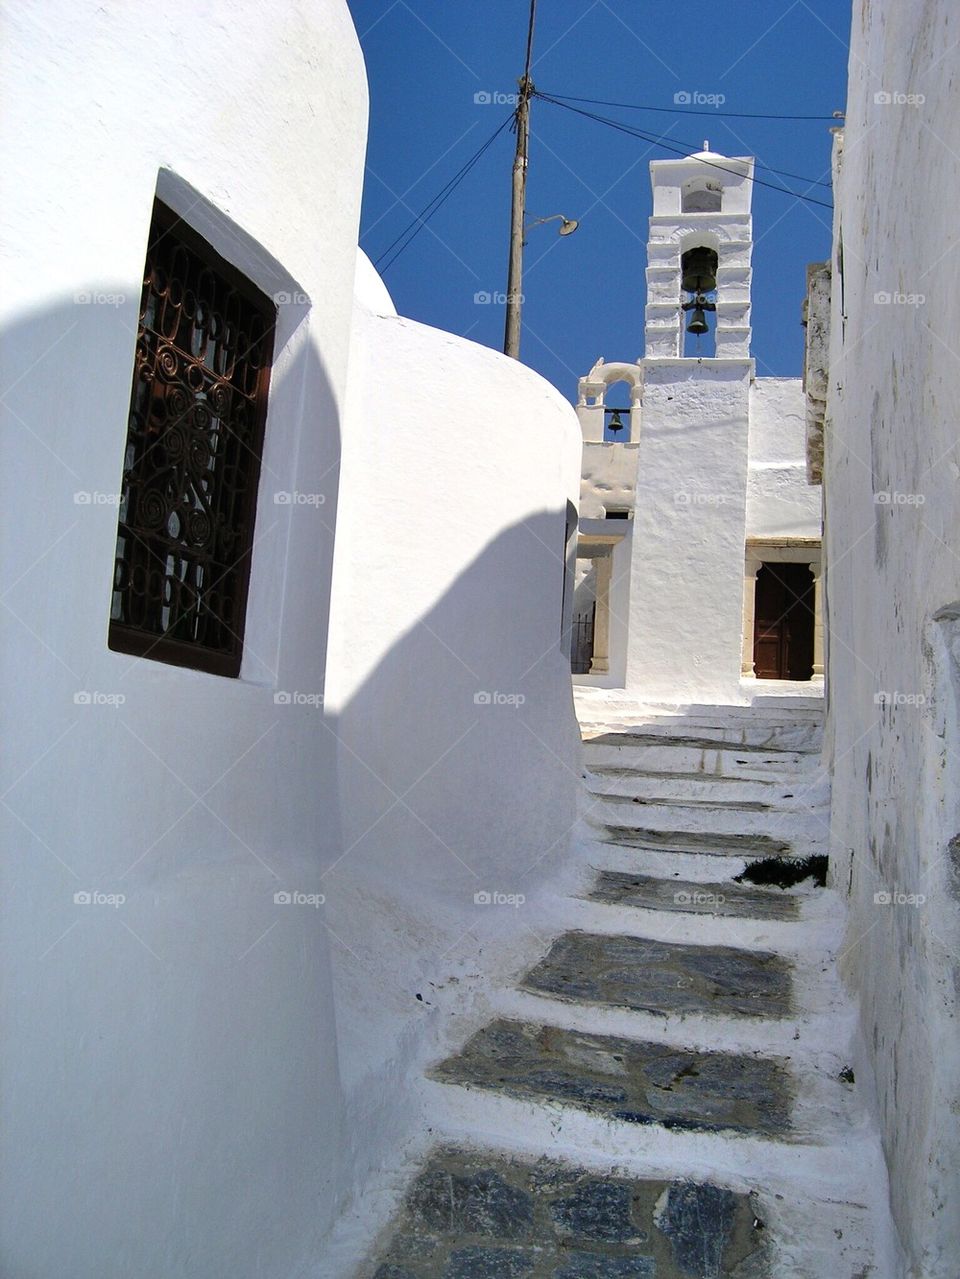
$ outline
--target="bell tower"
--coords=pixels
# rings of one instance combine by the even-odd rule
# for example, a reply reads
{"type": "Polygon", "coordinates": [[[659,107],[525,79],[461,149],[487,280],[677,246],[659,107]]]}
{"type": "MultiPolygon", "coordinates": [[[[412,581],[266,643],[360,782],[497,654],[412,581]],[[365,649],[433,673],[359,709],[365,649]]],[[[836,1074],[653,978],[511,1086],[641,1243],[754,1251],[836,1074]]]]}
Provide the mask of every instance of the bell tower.
{"type": "Polygon", "coordinates": [[[684,159],[651,162],[653,209],[649,228],[641,418],[637,449],[626,682],[649,698],[695,702],[736,701],[740,698],[751,391],[755,367],[750,357],[751,217],[753,158],[728,158],[706,149],[684,159]]]}
{"type": "Polygon", "coordinates": [[[705,142],[703,151],[683,159],[652,162],[653,214],[650,221],[646,278],[645,355],[649,358],[749,357],[750,339],[750,300],[752,233],[751,204],[754,161],[751,157],[729,158],[709,150],[705,142]]]}

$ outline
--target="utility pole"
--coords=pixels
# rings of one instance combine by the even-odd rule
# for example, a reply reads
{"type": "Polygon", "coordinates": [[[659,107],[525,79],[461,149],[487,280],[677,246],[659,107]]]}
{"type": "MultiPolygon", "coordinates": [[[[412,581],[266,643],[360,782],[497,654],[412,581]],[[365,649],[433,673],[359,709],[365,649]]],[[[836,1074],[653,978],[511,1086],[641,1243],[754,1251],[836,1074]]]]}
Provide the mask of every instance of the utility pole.
{"type": "Polygon", "coordinates": [[[516,148],[512,178],[511,230],[506,303],[504,354],[519,360],[526,185],[529,143],[530,104],[534,89],[530,76],[536,8],[537,0],[531,0],[524,76],[519,82],[519,95],[515,118],[516,148]]]}

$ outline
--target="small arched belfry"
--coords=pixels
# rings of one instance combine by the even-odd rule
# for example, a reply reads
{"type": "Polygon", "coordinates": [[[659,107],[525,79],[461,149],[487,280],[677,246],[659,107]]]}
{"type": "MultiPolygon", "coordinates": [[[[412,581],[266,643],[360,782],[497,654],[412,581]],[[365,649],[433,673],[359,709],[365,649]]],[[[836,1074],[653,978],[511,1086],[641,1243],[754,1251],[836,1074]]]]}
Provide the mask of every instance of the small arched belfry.
{"type": "Polygon", "coordinates": [[[819,602],[821,516],[819,489],[806,483],[805,399],[800,378],[758,378],[751,353],[752,207],[754,159],[724,156],[705,147],[693,156],[650,163],[653,203],[648,234],[643,356],[633,364],[598,361],[579,384],[578,409],[584,436],[574,667],[576,678],[659,700],[733,702],[792,683],[814,688],[823,671],[819,602]]]}

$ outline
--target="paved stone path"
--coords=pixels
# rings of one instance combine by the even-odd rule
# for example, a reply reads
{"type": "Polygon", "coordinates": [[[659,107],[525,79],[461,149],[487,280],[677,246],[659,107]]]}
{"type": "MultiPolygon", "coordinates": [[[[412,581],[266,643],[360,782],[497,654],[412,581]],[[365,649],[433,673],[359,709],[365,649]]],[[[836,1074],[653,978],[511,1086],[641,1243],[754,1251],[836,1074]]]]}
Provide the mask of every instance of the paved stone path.
{"type": "Polygon", "coordinates": [[[811,879],[786,889],[737,882],[735,877],[763,858],[797,860],[826,852],[826,792],[819,768],[820,713],[811,702],[793,708],[705,710],[683,718],[611,716],[584,725],[586,852],[585,880],[569,904],[570,926],[545,939],[540,959],[519,973],[496,1015],[429,1071],[427,1087],[437,1140],[360,1279],[722,1279],[888,1279],[877,1258],[884,1248],[882,1162],[852,1077],[853,1021],[833,965],[843,932],[837,896],[811,879]]]}

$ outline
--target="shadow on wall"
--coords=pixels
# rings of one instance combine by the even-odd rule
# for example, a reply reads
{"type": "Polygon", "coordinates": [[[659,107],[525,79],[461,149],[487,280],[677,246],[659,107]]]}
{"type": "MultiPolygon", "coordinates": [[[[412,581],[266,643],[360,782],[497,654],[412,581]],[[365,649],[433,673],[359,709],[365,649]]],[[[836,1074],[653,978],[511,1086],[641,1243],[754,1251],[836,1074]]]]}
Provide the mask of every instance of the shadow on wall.
{"type": "MultiPolygon", "coordinates": [[[[581,763],[567,652],[561,637],[565,511],[540,512],[500,533],[374,668],[338,719],[344,852],[324,874],[325,919],[335,933],[341,1070],[347,1087],[387,1064],[425,1007],[416,997],[472,960],[497,899],[532,895],[563,854],[575,818],[581,763]]],[[[516,929],[523,932],[523,917],[514,913],[516,929]]]]}
{"type": "Polygon", "coordinates": [[[319,894],[321,870],[340,849],[334,735],[318,731],[317,708],[276,705],[276,689],[323,690],[341,432],[334,391],[304,325],[280,354],[272,382],[250,604],[262,615],[246,634],[273,683],[222,679],[109,651],[107,629],[139,298],[112,302],[69,303],[29,317],[5,332],[2,349],[4,550],[3,647],[9,734],[5,768],[4,1055],[5,1207],[0,1269],[12,1279],[102,1276],[105,1267],[150,1278],[291,1273],[334,1217],[341,1195],[344,1140],[328,933],[313,911],[274,900],[280,890],[319,894]],[[323,492],[323,505],[276,504],[274,493],[323,492]]]}
{"type": "Polygon", "coordinates": [[[11,746],[7,766],[8,902],[4,966],[8,975],[6,1161],[10,1231],[2,1242],[3,1272],[19,1279],[100,1276],[105,1261],[148,1279],[286,1274],[309,1262],[347,1195],[356,1142],[375,1160],[379,1133],[347,1131],[345,1089],[387,1064],[422,1012],[414,988],[461,963],[483,904],[476,894],[526,892],[562,849],[574,817],[579,769],[567,654],[560,641],[565,511],[541,512],[500,534],[382,659],[336,718],[322,709],[341,439],[336,398],[308,331],[282,353],[271,389],[247,638],[274,682],[232,681],[113,653],[106,644],[119,482],[130,393],[137,306],[118,306],[67,305],[25,321],[4,338],[6,402],[14,419],[5,432],[5,647],[11,746]],[[324,493],[322,504],[276,504],[275,492],[324,493]],[[112,700],[77,703],[83,690],[112,700]]]}

